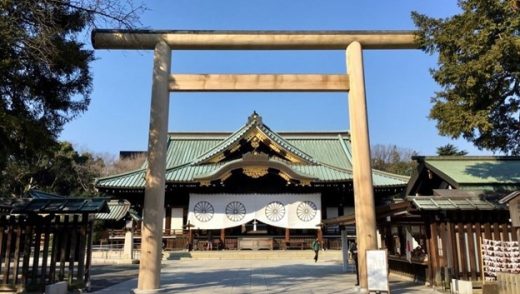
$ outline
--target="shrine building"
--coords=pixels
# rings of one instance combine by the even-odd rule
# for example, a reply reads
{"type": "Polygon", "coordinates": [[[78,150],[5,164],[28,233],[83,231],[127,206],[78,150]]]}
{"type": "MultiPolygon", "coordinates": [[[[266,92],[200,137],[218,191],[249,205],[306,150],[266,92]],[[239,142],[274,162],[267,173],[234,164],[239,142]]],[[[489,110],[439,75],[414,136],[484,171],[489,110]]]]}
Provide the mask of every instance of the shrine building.
{"type": "MultiPolygon", "coordinates": [[[[291,244],[307,248],[314,238],[321,238],[327,248],[341,249],[339,227],[330,226],[322,229],[322,220],[350,214],[354,212],[354,201],[352,171],[352,153],[349,132],[275,132],[268,127],[257,113],[253,113],[247,120],[246,124],[233,133],[186,132],[170,133],[168,140],[166,170],[165,209],[163,225],[165,245],[169,248],[180,248],[187,242],[195,249],[207,249],[210,242],[213,249],[284,249],[291,244]],[[255,243],[253,239],[264,240],[255,243]]],[[[146,164],[140,169],[122,174],[101,178],[96,181],[96,188],[103,194],[118,199],[127,199],[136,211],[141,212],[144,201],[145,176],[146,164]]],[[[376,206],[385,204],[393,197],[404,192],[409,178],[373,169],[372,174],[376,206]]]]}

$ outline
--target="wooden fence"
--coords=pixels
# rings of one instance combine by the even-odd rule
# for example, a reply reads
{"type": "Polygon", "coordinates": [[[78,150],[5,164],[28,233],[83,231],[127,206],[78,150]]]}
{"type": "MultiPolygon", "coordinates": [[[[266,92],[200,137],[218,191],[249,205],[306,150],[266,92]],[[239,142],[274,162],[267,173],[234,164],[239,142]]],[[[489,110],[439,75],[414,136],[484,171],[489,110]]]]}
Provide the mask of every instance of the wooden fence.
{"type": "Polygon", "coordinates": [[[429,229],[428,247],[429,257],[429,280],[437,285],[444,282],[449,284],[449,280],[453,278],[463,280],[482,281],[482,259],[480,247],[482,239],[486,239],[506,241],[517,241],[519,237],[519,230],[516,228],[512,228],[510,223],[488,222],[484,223],[472,222],[474,223],[432,222],[429,229]]]}
{"type": "Polygon", "coordinates": [[[89,273],[91,256],[92,222],[88,220],[88,214],[76,215],[49,215],[43,216],[33,214],[29,215],[0,215],[0,290],[7,291],[18,291],[22,290],[33,291],[44,291],[45,285],[60,281],[67,281],[70,287],[82,288],[89,279],[89,273]]]}

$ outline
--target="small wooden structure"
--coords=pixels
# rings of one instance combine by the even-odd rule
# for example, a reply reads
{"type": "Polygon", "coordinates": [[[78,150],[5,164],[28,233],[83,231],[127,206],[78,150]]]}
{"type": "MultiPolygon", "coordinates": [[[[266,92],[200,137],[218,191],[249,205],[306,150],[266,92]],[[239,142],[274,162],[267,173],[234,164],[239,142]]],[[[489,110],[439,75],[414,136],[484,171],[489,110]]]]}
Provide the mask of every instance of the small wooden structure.
{"type": "Polygon", "coordinates": [[[87,199],[75,198],[57,198],[55,199],[31,199],[11,206],[10,213],[0,215],[0,291],[20,292],[25,291],[43,291],[46,285],[61,281],[67,281],[70,287],[84,288],[89,285],[90,273],[90,267],[93,223],[91,214],[98,212],[108,211],[105,198],[91,198],[87,199]]]}
{"type": "MultiPolygon", "coordinates": [[[[418,162],[417,172],[411,177],[405,197],[396,199],[391,203],[376,208],[379,247],[387,249],[389,254],[389,270],[435,286],[449,287],[451,279],[472,281],[474,286],[482,284],[482,259],[481,244],[483,239],[502,241],[518,241],[520,237],[520,228],[514,227],[511,223],[509,211],[504,203],[505,196],[520,187],[520,177],[516,171],[520,170],[520,157],[414,157],[418,162]]],[[[346,226],[355,222],[354,214],[322,221],[327,225],[341,224],[346,226]]],[[[513,193],[510,198],[517,195],[513,193]]]]}

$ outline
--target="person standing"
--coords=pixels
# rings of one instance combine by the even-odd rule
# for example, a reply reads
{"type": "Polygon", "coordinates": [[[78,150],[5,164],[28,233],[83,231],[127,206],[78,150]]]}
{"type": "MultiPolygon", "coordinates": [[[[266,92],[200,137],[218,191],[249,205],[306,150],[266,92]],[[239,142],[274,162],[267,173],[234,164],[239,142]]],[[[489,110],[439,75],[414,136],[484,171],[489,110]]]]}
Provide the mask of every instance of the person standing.
{"type": "Polygon", "coordinates": [[[314,259],[316,263],[318,259],[318,257],[319,251],[321,247],[321,246],[320,242],[318,238],[317,238],[312,242],[311,247],[312,249],[315,253],[314,259]]]}
{"type": "Polygon", "coordinates": [[[213,243],[212,232],[208,230],[207,241],[207,249],[208,251],[212,251],[213,249],[213,243]]]}
{"type": "Polygon", "coordinates": [[[353,260],[354,260],[356,273],[356,286],[359,286],[359,281],[358,262],[358,255],[357,244],[354,240],[354,242],[352,242],[349,250],[353,260]]]}

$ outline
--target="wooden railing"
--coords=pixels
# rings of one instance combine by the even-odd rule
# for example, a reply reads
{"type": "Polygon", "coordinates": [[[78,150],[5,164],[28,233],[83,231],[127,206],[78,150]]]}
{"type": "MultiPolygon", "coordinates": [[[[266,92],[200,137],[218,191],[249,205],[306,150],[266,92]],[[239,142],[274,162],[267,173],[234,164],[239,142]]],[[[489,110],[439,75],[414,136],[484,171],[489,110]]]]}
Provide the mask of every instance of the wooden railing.
{"type": "MultiPolygon", "coordinates": [[[[275,250],[294,249],[310,249],[314,238],[306,237],[291,237],[289,243],[287,243],[284,237],[257,237],[255,239],[269,239],[269,245],[262,246],[262,248],[267,249],[267,248],[275,250]],[[287,244],[291,244],[288,249],[287,244]]],[[[217,238],[213,238],[212,245],[212,250],[222,249],[229,250],[235,250],[239,249],[239,239],[244,237],[233,236],[229,237],[226,237],[222,245],[221,240],[217,238]]],[[[208,246],[207,247],[208,240],[204,238],[194,238],[192,250],[207,250],[208,246]]],[[[255,237],[251,237],[247,237],[248,240],[251,239],[252,241],[255,237]]]]}
{"type": "MultiPolygon", "coordinates": [[[[122,229],[110,229],[108,232],[109,238],[124,238],[126,230],[122,229]]],[[[187,231],[178,229],[165,229],[163,232],[163,236],[168,236],[183,235],[187,233],[187,231]]],[[[141,234],[141,230],[140,229],[136,229],[135,231],[134,229],[134,238],[140,238],[141,234]]]]}
{"type": "MultiPolygon", "coordinates": [[[[163,233],[163,239],[164,249],[169,250],[180,250],[189,248],[193,250],[209,250],[208,241],[205,236],[199,237],[193,237],[191,246],[189,246],[189,235],[188,231],[176,230],[170,230],[163,233]]],[[[272,249],[276,250],[293,249],[310,249],[312,243],[315,238],[306,236],[300,237],[292,236],[288,244],[283,236],[272,236],[272,249]]],[[[211,246],[212,250],[238,250],[238,239],[241,236],[227,236],[223,242],[218,238],[213,238],[211,246]]],[[[111,244],[122,244],[124,241],[125,230],[108,230],[108,239],[104,239],[100,245],[111,244]]],[[[338,238],[325,238],[323,248],[337,250],[341,249],[341,240],[338,238]]],[[[134,231],[134,244],[135,248],[140,248],[140,230],[134,231]]]]}

